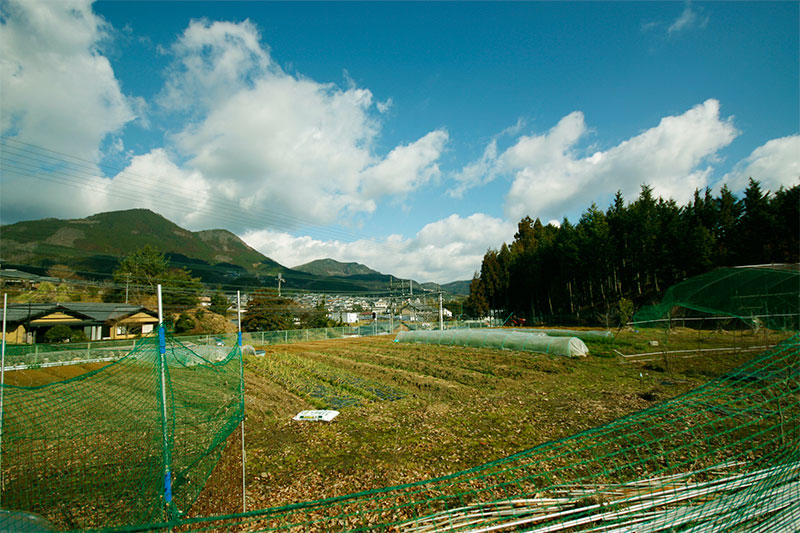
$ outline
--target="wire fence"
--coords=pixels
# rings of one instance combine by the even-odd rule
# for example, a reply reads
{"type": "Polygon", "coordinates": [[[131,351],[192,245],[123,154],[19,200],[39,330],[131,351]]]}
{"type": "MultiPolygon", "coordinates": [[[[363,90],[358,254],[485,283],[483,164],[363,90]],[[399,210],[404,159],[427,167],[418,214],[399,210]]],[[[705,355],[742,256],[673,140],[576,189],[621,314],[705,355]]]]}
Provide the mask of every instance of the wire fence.
{"type": "MultiPolygon", "coordinates": [[[[6,346],[6,370],[19,370],[78,364],[114,361],[122,358],[136,348],[143,339],[128,339],[116,341],[96,341],[77,343],[47,344],[19,344],[6,346]]],[[[438,329],[438,324],[398,321],[375,321],[369,324],[318,328],[247,332],[242,333],[242,343],[254,346],[261,346],[344,338],[363,337],[392,334],[399,330],[438,329]]],[[[198,351],[207,352],[208,348],[219,347],[231,348],[237,344],[237,333],[215,333],[175,336],[184,344],[194,349],[208,347],[198,351]]],[[[501,321],[494,319],[482,321],[473,320],[445,322],[445,329],[482,328],[499,326],[501,321]]]]}

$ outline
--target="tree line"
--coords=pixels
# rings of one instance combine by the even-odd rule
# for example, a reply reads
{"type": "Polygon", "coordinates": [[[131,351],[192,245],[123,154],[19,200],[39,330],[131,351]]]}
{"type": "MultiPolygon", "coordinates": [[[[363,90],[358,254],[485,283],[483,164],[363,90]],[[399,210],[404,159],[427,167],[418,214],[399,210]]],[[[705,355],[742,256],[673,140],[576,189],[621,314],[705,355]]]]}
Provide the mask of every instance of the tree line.
{"type": "Polygon", "coordinates": [[[471,283],[464,310],[476,317],[486,316],[490,311],[511,313],[538,321],[604,323],[629,318],[634,303],[637,307],[656,299],[668,287],[684,279],[724,266],[798,262],[800,253],[800,185],[780,189],[773,194],[763,190],[757,180],[750,180],[741,200],[724,185],[716,197],[710,189],[696,190],[692,200],[682,207],[673,200],[655,198],[651,187],[643,185],[637,199],[627,205],[620,191],[605,212],[593,203],[574,225],[566,217],[560,225],[543,225],[540,220],[526,216],[520,221],[513,242],[487,251],[471,283]]]}

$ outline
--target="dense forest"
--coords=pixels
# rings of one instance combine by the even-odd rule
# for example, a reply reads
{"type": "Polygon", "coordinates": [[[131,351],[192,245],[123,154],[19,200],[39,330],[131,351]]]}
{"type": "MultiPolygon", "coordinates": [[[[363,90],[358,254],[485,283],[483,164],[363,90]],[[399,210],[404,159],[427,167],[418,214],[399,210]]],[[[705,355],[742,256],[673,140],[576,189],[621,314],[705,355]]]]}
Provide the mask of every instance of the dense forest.
{"type": "Polygon", "coordinates": [[[471,284],[465,310],[473,316],[485,316],[491,312],[513,313],[534,321],[608,323],[627,316],[635,303],[637,308],[658,298],[667,287],[686,278],[723,266],[798,262],[800,253],[800,185],[770,193],[762,190],[760,183],[752,179],[740,200],[725,186],[716,198],[709,189],[695,191],[693,199],[685,206],[653,196],[652,188],[645,185],[636,200],[627,205],[619,191],[606,212],[592,204],[574,225],[566,219],[559,225],[543,225],[539,219],[522,218],[512,243],[488,250],[471,284]]]}

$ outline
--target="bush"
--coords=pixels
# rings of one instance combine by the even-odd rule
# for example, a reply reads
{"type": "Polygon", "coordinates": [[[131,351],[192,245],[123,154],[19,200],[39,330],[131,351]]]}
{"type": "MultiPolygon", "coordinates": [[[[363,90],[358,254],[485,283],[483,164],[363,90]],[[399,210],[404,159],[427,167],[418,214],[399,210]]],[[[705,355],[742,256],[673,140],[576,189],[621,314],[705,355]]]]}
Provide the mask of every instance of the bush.
{"type": "Polygon", "coordinates": [[[634,313],[634,305],[632,301],[626,298],[621,298],[618,303],[617,309],[619,320],[620,328],[624,327],[632,320],[634,313]]]}
{"type": "Polygon", "coordinates": [[[195,323],[193,319],[185,312],[182,312],[175,324],[175,328],[174,330],[176,334],[186,333],[194,329],[195,323]]]}
{"type": "Polygon", "coordinates": [[[71,328],[65,325],[61,324],[52,327],[46,332],[45,337],[45,342],[50,343],[68,342],[73,336],[73,332],[71,328]]]}

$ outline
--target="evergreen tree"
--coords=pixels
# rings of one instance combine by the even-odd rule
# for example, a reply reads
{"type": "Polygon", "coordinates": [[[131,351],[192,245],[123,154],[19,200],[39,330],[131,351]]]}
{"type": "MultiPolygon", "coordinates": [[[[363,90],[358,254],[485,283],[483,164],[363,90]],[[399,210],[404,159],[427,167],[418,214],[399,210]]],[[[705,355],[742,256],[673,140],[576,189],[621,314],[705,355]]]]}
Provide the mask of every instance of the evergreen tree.
{"type": "Polygon", "coordinates": [[[464,304],[464,311],[470,316],[477,318],[488,316],[489,304],[486,298],[484,285],[478,273],[476,272],[470,285],[470,293],[464,304]]]}
{"type": "Polygon", "coordinates": [[[242,330],[247,331],[264,331],[293,329],[296,310],[294,302],[290,299],[277,296],[277,292],[272,289],[262,288],[253,293],[247,305],[247,309],[242,318],[242,330]]]}
{"type": "Polygon", "coordinates": [[[761,264],[771,262],[771,233],[775,231],[773,218],[768,197],[768,192],[763,192],[758,181],[750,178],[748,186],[744,193],[742,202],[744,210],[737,226],[738,256],[740,264],[761,264]]]}

